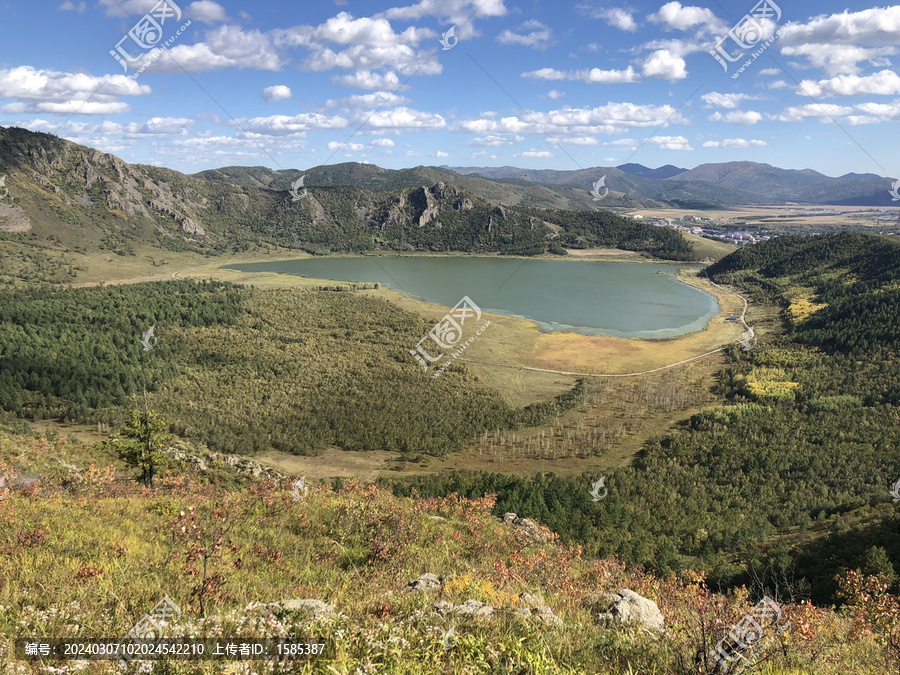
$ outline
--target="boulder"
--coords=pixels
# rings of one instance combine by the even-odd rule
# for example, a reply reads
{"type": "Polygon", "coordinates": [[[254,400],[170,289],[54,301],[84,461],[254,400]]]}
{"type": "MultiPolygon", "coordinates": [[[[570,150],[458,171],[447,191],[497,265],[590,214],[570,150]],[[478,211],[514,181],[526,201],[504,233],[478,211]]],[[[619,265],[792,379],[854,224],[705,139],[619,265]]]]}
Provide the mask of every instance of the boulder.
{"type": "Polygon", "coordinates": [[[334,607],[318,599],[290,599],[281,603],[282,609],[286,611],[298,611],[305,612],[310,615],[312,619],[318,619],[335,613],[334,607]]]}
{"type": "Polygon", "coordinates": [[[407,585],[404,590],[407,592],[423,592],[433,590],[439,590],[442,586],[442,582],[439,576],[432,573],[426,573],[421,576],[407,585]]]}
{"type": "Polygon", "coordinates": [[[611,607],[606,612],[602,612],[597,615],[598,620],[620,626],[630,626],[641,627],[657,631],[663,631],[664,618],[656,603],[628,589],[623,588],[608,596],[612,603],[611,607]]]}

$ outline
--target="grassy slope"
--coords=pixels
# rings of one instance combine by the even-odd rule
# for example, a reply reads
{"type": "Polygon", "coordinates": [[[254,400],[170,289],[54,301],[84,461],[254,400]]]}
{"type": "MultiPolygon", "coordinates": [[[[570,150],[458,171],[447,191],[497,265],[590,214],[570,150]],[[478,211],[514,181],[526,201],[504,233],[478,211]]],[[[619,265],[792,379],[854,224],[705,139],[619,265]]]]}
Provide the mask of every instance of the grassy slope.
{"type": "MultiPolygon", "coordinates": [[[[699,639],[697,610],[709,621],[716,641],[751,605],[740,592],[728,599],[704,592],[690,573],[664,580],[624,570],[615,560],[583,561],[576,550],[534,541],[522,528],[500,523],[489,515],[491,500],[469,501],[453,497],[415,502],[370,486],[314,487],[299,502],[290,496],[288,483],[254,483],[239,489],[215,488],[205,477],[178,470],[154,492],[121,481],[121,464],[84,446],[72,446],[16,433],[4,424],[0,428],[0,466],[4,472],[41,477],[39,486],[3,497],[0,508],[0,671],[16,673],[5,640],[13,636],[92,638],[121,636],[166,593],[183,609],[184,617],[165,631],[168,636],[277,636],[292,631],[336,640],[336,655],[328,665],[297,667],[289,672],[367,673],[679,673],[679,658],[690,664],[699,639]],[[603,606],[596,594],[618,589],[627,587],[657,601],[666,618],[667,637],[599,625],[593,615],[603,606]],[[213,557],[209,572],[218,582],[206,598],[207,618],[199,618],[198,561],[189,559],[193,532],[210,538],[230,524],[222,550],[213,557]],[[248,604],[309,597],[331,603],[338,613],[332,620],[313,621],[299,612],[261,618],[248,604]],[[489,621],[442,616],[431,608],[438,599],[457,604],[474,599],[495,607],[500,613],[489,621]],[[559,628],[514,616],[522,591],[538,595],[563,622],[559,628]],[[427,571],[444,577],[443,589],[424,594],[402,594],[404,585],[427,571]],[[445,649],[441,637],[452,627],[456,635],[452,649],[445,649]],[[99,469],[78,472],[94,461],[99,469]]],[[[872,638],[850,639],[851,624],[830,612],[789,605],[783,611],[799,628],[784,641],[785,653],[760,672],[779,675],[885,672],[888,665],[872,638]],[[810,655],[827,643],[827,660],[813,661],[810,655]]],[[[223,661],[169,664],[169,674],[244,672],[223,661]]],[[[112,672],[107,662],[91,664],[89,673],[112,672]]]]}

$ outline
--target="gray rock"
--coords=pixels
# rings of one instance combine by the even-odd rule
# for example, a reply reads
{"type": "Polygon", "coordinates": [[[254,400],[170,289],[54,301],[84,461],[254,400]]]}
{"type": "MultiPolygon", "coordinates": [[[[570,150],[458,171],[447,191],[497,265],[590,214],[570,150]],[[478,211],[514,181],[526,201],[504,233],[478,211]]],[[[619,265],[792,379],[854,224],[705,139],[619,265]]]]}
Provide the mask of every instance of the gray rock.
{"type": "Polygon", "coordinates": [[[290,599],[281,603],[281,607],[286,611],[300,611],[308,613],[314,619],[318,619],[327,616],[335,614],[334,607],[320,600],[314,599],[290,599]]]}
{"type": "Polygon", "coordinates": [[[635,626],[657,631],[663,631],[664,618],[656,603],[628,589],[618,589],[617,594],[611,596],[612,605],[608,611],[597,614],[598,620],[620,626],[635,626]]]}
{"type": "Polygon", "coordinates": [[[510,523],[515,523],[515,522],[518,518],[517,519],[517,514],[508,512],[504,514],[503,518],[503,522],[510,523]]]}
{"type": "Polygon", "coordinates": [[[492,607],[473,599],[469,599],[462,604],[457,606],[453,609],[453,613],[459,616],[477,618],[491,618],[496,610],[492,607]]]}
{"type": "Polygon", "coordinates": [[[528,608],[536,608],[544,606],[542,599],[538,596],[526,593],[519,594],[519,598],[528,608]]]}
{"type": "Polygon", "coordinates": [[[546,606],[542,606],[531,610],[532,617],[536,617],[545,624],[555,626],[562,626],[564,621],[555,615],[551,608],[546,606]]]}
{"type": "Polygon", "coordinates": [[[439,590],[442,586],[441,578],[432,573],[427,573],[422,575],[414,581],[410,582],[404,590],[407,592],[423,592],[431,590],[439,590]]]}
{"type": "Polygon", "coordinates": [[[442,522],[447,520],[445,518],[438,516],[433,515],[428,517],[430,518],[429,519],[442,522]]]}
{"type": "Polygon", "coordinates": [[[434,603],[433,607],[437,612],[441,614],[445,614],[450,612],[454,609],[454,605],[447,601],[438,601],[440,602],[434,603]]]}

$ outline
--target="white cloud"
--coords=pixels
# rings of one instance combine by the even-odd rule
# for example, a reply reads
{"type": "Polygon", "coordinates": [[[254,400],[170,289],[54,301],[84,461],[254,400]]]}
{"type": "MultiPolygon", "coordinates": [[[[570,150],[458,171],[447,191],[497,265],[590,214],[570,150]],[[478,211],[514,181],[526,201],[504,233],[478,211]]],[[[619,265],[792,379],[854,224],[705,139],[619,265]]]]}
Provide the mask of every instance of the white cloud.
{"type": "Polygon", "coordinates": [[[340,142],[332,141],[327,144],[327,149],[330,151],[340,150],[358,152],[366,149],[366,146],[362,144],[347,142],[340,142]]]}
{"type": "Polygon", "coordinates": [[[522,73],[523,77],[544,80],[579,80],[589,83],[626,83],[637,82],[641,79],[630,65],[627,70],[603,70],[596,68],[573,71],[563,71],[547,68],[522,73]]]}
{"type": "Polygon", "coordinates": [[[687,138],[680,136],[660,136],[658,137],[652,137],[645,142],[645,143],[657,146],[660,150],[693,150],[687,138]]]}
{"type": "Polygon", "coordinates": [[[540,151],[532,149],[530,150],[515,154],[514,157],[519,158],[552,158],[553,154],[548,151],[540,151]]]}
{"type": "Polygon", "coordinates": [[[890,61],[887,57],[897,53],[896,47],[879,47],[867,48],[851,45],[824,45],[816,43],[782,47],[782,54],[789,56],[804,56],[808,59],[806,67],[823,69],[830,76],[841,74],[858,74],[861,69],[859,65],[860,61],[866,61],[874,66],[881,67],[890,65],[890,61]]]}
{"type": "Polygon", "coordinates": [[[471,139],[470,143],[471,145],[488,147],[497,147],[502,145],[511,144],[515,142],[520,142],[524,140],[524,136],[514,136],[512,137],[500,135],[489,135],[485,137],[478,137],[471,139]]]}
{"type": "Polygon", "coordinates": [[[387,138],[379,138],[381,139],[376,139],[372,141],[371,145],[375,147],[394,147],[396,143],[392,140],[387,138]]]}
{"type": "Polygon", "coordinates": [[[400,107],[396,109],[376,112],[364,121],[365,126],[380,129],[437,129],[446,127],[446,121],[442,116],[405,107],[400,107]]]}
{"type": "Polygon", "coordinates": [[[834,45],[846,44],[861,46],[894,46],[900,43],[900,6],[895,5],[890,7],[866,9],[858,12],[845,11],[839,14],[817,16],[806,23],[793,22],[786,25],[780,36],[780,43],[784,45],[801,45],[814,43],[825,45],[827,49],[834,45]]]}
{"type": "Polygon", "coordinates": [[[733,124],[742,125],[754,125],[763,119],[762,113],[754,111],[734,111],[724,114],[717,111],[708,118],[713,121],[720,121],[733,124]]]}
{"type": "Polygon", "coordinates": [[[183,70],[190,72],[198,72],[234,68],[277,71],[283,67],[284,62],[277,52],[269,35],[256,30],[244,31],[240,26],[224,25],[207,32],[205,41],[191,45],[177,44],[165,51],[158,60],[147,68],[148,72],[179,73],[183,70]]]}
{"type": "Polygon", "coordinates": [[[58,7],[58,11],[75,11],[78,13],[84,13],[87,7],[86,2],[79,2],[77,6],[70,0],[65,1],[58,7]]]}
{"type": "Polygon", "coordinates": [[[448,153],[441,151],[437,151],[435,156],[438,158],[446,158],[450,156],[449,153],[448,153]]]}
{"type": "Polygon", "coordinates": [[[303,46],[312,52],[303,64],[306,69],[314,71],[324,71],[332,69],[365,70],[391,69],[406,75],[428,75],[439,74],[442,69],[440,62],[426,52],[415,49],[422,40],[436,38],[437,34],[430,28],[409,27],[400,33],[395,32],[389,20],[381,16],[355,18],[347,12],[342,12],[316,27],[304,25],[274,32],[276,44],[294,47],[303,46]],[[338,45],[338,50],[332,49],[331,45],[338,45]]]}
{"type": "Polygon", "coordinates": [[[304,133],[310,130],[323,129],[334,130],[347,128],[350,124],[348,120],[339,116],[330,116],[317,113],[302,113],[295,116],[276,115],[265,117],[257,117],[246,120],[239,120],[240,127],[246,132],[266,136],[284,136],[304,133]]]}
{"type": "Polygon", "coordinates": [[[610,135],[625,133],[630,129],[662,126],[687,122],[674,107],[667,105],[660,106],[624,102],[612,103],[594,108],[576,108],[566,107],[545,112],[530,111],[524,119],[513,116],[496,119],[484,112],[476,119],[459,121],[453,130],[475,134],[502,134],[506,133],[550,135],[565,143],[565,136],[610,135]]]}
{"type": "Polygon", "coordinates": [[[124,75],[108,75],[96,77],[81,73],[70,73],[36,69],[30,66],[21,66],[11,69],[0,69],[0,91],[3,97],[18,100],[3,107],[3,111],[9,113],[47,113],[112,114],[130,111],[130,106],[118,100],[121,96],[143,96],[153,92],[149,86],[139,84],[133,79],[124,75]]]}
{"type": "Polygon", "coordinates": [[[565,96],[565,92],[561,92],[556,90],[552,90],[546,94],[546,98],[552,100],[557,100],[565,96]]]}
{"type": "Polygon", "coordinates": [[[638,27],[634,19],[631,11],[623,8],[606,8],[598,10],[594,13],[594,17],[606,20],[609,25],[624,31],[631,32],[636,31],[638,27]]]}
{"type": "Polygon", "coordinates": [[[590,136],[586,136],[584,137],[569,137],[564,140],[565,145],[598,145],[599,141],[595,138],[590,136]]]}
{"type": "Polygon", "coordinates": [[[497,159],[497,155],[488,153],[487,151],[476,151],[478,152],[471,153],[470,156],[471,159],[497,159]]]}
{"type": "Polygon", "coordinates": [[[645,77],[653,77],[673,81],[687,78],[686,64],[683,58],[674,54],[668,50],[663,49],[652,53],[645,61],[642,67],[642,72],[645,77]]]}
{"type": "Polygon", "coordinates": [[[725,139],[721,141],[707,141],[703,143],[703,147],[710,148],[747,148],[753,146],[768,146],[765,141],[753,139],[748,140],[740,138],[736,138],[732,139],[725,139]]]}
{"type": "Polygon", "coordinates": [[[186,7],[185,11],[185,15],[192,20],[197,20],[208,24],[221,23],[227,20],[225,9],[219,4],[211,0],[197,0],[186,7]]]}
{"type": "Polygon", "coordinates": [[[274,86],[266,87],[262,93],[262,97],[266,102],[271,103],[286,99],[290,99],[292,95],[290,88],[285,85],[276,85],[274,86]]]}
{"type": "Polygon", "coordinates": [[[475,23],[477,18],[496,17],[507,15],[507,9],[504,4],[504,0],[423,0],[416,4],[404,7],[391,8],[379,15],[390,19],[415,20],[431,17],[445,19],[448,25],[454,24],[458,26],[457,35],[460,40],[466,40],[478,35],[475,23]]]}
{"type": "Polygon", "coordinates": [[[396,91],[409,89],[408,85],[401,85],[400,79],[392,70],[384,73],[377,73],[367,70],[360,70],[356,72],[342,76],[334,76],[331,81],[346,87],[371,90],[387,90],[396,91]]]}
{"type": "Polygon", "coordinates": [[[873,94],[878,95],[891,95],[900,94],[900,77],[894,71],[884,70],[877,73],[864,77],[853,75],[843,75],[817,82],[809,80],[803,80],[797,88],[796,93],[803,94],[816,98],[843,97],[873,94]]]}
{"type": "Polygon", "coordinates": [[[509,45],[521,45],[537,49],[545,49],[553,44],[552,35],[552,31],[546,26],[538,21],[529,21],[516,28],[520,31],[531,31],[526,33],[517,33],[508,29],[504,30],[497,38],[498,42],[509,45]]]}
{"type": "Polygon", "coordinates": [[[349,96],[339,100],[329,100],[324,103],[325,107],[350,106],[372,108],[379,108],[385,106],[392,106],[405,105],[413,102],[411,99],[386,91],[381,91],[369,94],[349,96]]]}
{"type": "Polygon", "coordinates": [[[740,93],[729,94],[716,92],[711,92],[701,96],[702,100],[707,104],[706,107],[717,107],[729,109],[737,108],[742,100],[757,100],[761,97],[740,93]]]}
{"type": "Polygon", "coordinates": [[[802,121],[808,118],[826,118],[822,121],[830,121],[831,118],[844,116],[852,113],[854,108],[833,104],[809,104],[802,106],[792,106],[787,108],[780,114],[773,117],[777,120],[787,122],[793,122],[802,121]]]}
{"type": "Polygon", "coordinates": [[[717,18],[710,9],[696,6],[683,6],[680,2],[674,1],[665,4],[655,13],[646,17],[652,22],[661,24],[668,30],[675,29],[685,31],[700,25],[705,30],[717,31],[726,28],[723,22],[717,18]]]}

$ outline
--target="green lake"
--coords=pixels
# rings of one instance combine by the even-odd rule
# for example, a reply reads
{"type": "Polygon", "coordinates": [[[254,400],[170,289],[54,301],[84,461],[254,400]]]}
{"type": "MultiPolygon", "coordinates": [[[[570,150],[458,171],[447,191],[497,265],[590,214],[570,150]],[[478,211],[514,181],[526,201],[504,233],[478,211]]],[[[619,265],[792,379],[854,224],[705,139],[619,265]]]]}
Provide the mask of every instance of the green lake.
{"type": "Polygon", "coordinates": [[[707,293],[676,280],[674,269],[667,265],[563,260],[530,260],[482,257],[397,256],[393,257],[360,256],[356,257],[330,257],[227,265],[232,269],[248,272],[272,272],[306,276],[311,278],[359,282],[378,282],[408,296],[452,307],[466,295],[484,311],[533,320],[545,331],[564,330],[621,337],[666,338],[701,330],[719,310],[717,300],[707,293]]]}

